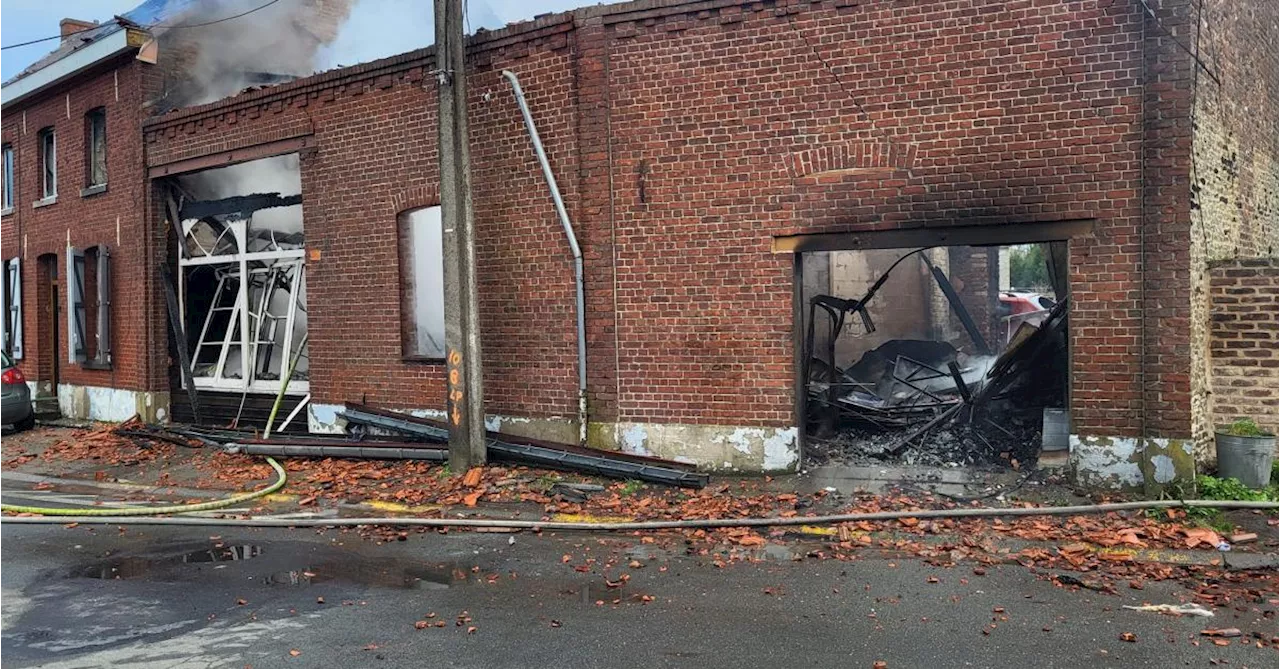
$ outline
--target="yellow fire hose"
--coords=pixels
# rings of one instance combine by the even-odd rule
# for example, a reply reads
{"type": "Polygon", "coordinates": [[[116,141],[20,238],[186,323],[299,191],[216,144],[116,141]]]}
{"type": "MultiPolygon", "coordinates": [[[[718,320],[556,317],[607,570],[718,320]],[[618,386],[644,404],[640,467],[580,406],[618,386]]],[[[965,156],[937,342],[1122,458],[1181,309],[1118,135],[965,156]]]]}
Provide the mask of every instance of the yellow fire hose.
{"type": "Polygon", "coordinates": [[[266,457],[267,461],[275,471],[278,479],[266,488],[214,501],[193,504],[156,507],[122,507],[81,509],[53,508],[0,504],[0,511],[51,516],[104,517],[139,516],[197,512],[215,510],[229,507],[274,493],[285,485],[287,478],[285,470],[274,458],[266,457]]]}
{"type": "MultiPolygon", "coordinates": [[[[218,510],[260,498],[280,490],[287,483],[287,476],[283,467],[273,458],[267,455],[266,459],[277,475],[277,480],[267,487],[259,490],[209,502],[185,505],[175,505],[159,507],[122,507],[82,509],[53,508],[0,504],[0,511],[48,516],[102,517],[150,516],[218,510]]],[[[268,436],[289,382],[301,357],[306,338],[304,335],[298,349],[291,361],[279,392],[273,405],[264,434],[268,436]]]]}

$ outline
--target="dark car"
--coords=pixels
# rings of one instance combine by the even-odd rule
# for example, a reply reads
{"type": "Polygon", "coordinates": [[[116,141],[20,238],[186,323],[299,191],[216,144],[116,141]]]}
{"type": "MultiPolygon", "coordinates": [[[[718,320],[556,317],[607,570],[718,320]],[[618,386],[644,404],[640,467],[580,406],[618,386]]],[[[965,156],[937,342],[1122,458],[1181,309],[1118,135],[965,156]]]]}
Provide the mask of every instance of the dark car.
{"type": "Polygon", "coordinates": [[[19,430],[24,430],[33,427],[35,422],[35,416],[29,388],[24,375],[7,353],[0,353],[3,357],[3,370],[0,376],[3,391],[2,400],[2,414],[0,422],[5,425],[12,425],[19,430]]]}

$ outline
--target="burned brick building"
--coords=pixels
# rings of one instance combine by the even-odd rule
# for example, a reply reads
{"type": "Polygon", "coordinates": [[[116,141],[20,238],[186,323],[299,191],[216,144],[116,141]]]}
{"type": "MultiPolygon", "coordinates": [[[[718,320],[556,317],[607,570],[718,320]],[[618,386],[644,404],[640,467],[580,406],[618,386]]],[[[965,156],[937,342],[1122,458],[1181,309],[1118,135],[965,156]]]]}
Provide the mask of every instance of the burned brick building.
{"type": "MultiPolygon", "coordinates": [[[[1009,248],[1039,244],[1053,260],[1053,302],[1067,321],[1061,406],[1068,416],[1073,468],[1084,483],[1135,488],[1189,473],[1195,448],[1210,443],[1213,424],[1245,408],[1262,422],[1276,423],[1276,8],[1254,3],[1126,0],[914,2],[640,0],[549,15],[469,38],[469,101],[486,410],[491,430],[569,442],[580,438],[578,370],[586,366],[586,441],[591,446],[686,459],[710,470],[796,470],[810,436],[809,304],[817,293],[857,300],[888,264],[915,250],[870,308],[882,335],[946,341],[959,355],[998,354],[1013,335],[999,309],[1009,248]],[[582,248],[586,302],[586,359],[576,348],[574,263],[505,70],[520,80],[582,248]]],[[[165,301],[172,285],[203,402],[251,417],[259,399],[272,397],[295,359],[289,401],[313,433],[342,431],[339,409],[346,401],[434,416],[444,409],[433,53],[428,49],[285,81],[261,80],[243,92],[191,107],[164,103],[165,48],[149,52],[146,31],[124,26],[119,50],[61,76],[42,75],[67,57],[5,85],[3,131],[6,155],[4,255],[14,270],[5,339],[41,392],[58,396],[63,413],[103,419],[189,417],[165,301]],[[61,181],[81,179],[85,113],[106,106],[110,190],[44,197],[42,132],[68,137],[55,158],[61,181]],[[93,321],[112,344],[105,366],[84,342],[93,321]],[[64,269],[102,278],[106,288],[68,288],[64,269]]],[[[842,368],[884,340],[843,343],[832,364],[842,368]]]]}

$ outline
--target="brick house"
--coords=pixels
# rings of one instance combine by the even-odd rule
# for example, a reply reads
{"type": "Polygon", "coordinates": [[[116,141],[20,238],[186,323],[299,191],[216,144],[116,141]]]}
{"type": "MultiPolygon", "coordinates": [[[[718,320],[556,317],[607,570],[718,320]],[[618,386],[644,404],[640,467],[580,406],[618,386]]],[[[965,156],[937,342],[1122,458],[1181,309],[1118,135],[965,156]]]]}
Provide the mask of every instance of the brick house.
{"type": "MultiPolygon", "coordinates": [[[[1135,0],[918,2],[641,0],[550,15],[473,36],[467,49],[487,420],[492,429],[571,442],[579,435],[573,262],[503,70],[519,75],[584,252],[589,445],[690,459],[711,470],[780,471],[797,467],[803,444],[799,305],[807,252],[972,244],[1065,243],[1069,254],[1071,432],[1076,473],[1083,483],[1134,488],[1189,473],[1194,449],[1209,455],[1213,424],[1244,410],[1275,426],[1277,377],[1276,8],[1224,0],[1135,0]]],[[[5,85],[3,140],[18,148],[14,208],[3,217],[4,256],[20,258],[22,335],[24,360],[39,384],[56,379],[59,397],[87,391],[86,407],[64,400],[63,412],[119,420],[142,405],[181,413],[159,265],[182,265],[169,196],[217,168],[284,156],[296,175],[305,240],[308,427],[317,432],[342,430],[336,412],[348,400],[436,416],[444,407],[444,362],[418,347],[421,304],[405,292],[422,278],[417,240],[436,196],[434,54],[427,48],[150,116],[135,93],[121,119],[121,186],[104,193],[40,206],[37,159],[40,128],[75,122],[94,90],[124,78],[142,91],[157,68],[123,54],[117,65],[13,102],[5,85]],[[111,249],[113,366],[55,365],[49,332],[58,321],[41,300],[41,261],[64,267],[67,248],[110,242],[117,214],[122,236],[111,249]]]]}

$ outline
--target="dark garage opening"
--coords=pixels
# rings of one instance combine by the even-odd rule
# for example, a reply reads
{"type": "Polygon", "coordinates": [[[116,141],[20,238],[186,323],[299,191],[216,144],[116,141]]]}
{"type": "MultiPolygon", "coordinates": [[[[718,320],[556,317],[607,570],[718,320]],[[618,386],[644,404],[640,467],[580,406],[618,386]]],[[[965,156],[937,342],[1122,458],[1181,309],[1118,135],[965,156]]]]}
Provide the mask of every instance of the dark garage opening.
{"type": "Polygon", "coordinates": [[[911,465],[1022,468],[1033,465],[1043,449],[1066,450],[1069,381],[1067,246],[1066,241],[995,245],[953,245],[801,251],[798,323],[806,465],[891,463],[911,465]]]}

